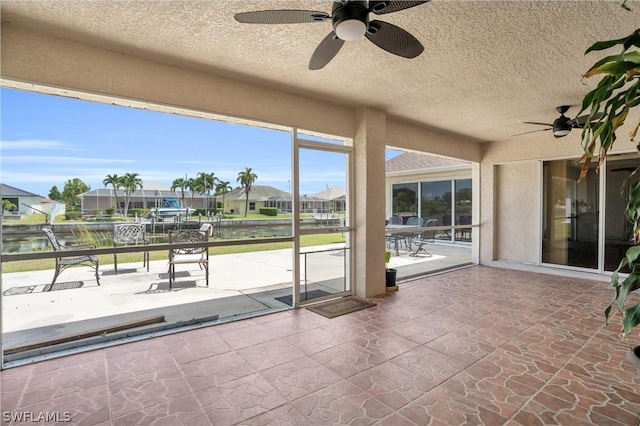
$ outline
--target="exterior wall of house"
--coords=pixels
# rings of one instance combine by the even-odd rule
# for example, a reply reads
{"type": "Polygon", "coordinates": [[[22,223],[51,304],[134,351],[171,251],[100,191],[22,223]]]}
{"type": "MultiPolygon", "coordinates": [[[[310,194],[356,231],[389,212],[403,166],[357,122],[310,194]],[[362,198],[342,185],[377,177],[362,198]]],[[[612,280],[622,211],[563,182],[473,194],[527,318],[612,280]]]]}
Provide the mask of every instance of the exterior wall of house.
{"type": "MultiPolygon", "coordinates": [[[[245,199],[231,200],[226,199],[225,202],[225,209],[224,209],[226,213],[230,213],[233,211],[234,214],[245,214],[245,207],[246,203],[245,199]]],[[[249,209],[249,213],[259,213],[260,208],[265,206],[265,202],[252,200],[250,198],[248,203],[255,203],[255,209],[253,210],[249,209]]]]}
{"type": "Polygon", "coordinates": [[[25,214],[30,215],[30,214],[39,213],[27,206],[31,206],[39,210],[42,210],[41,197],[26,197],[20,196],[22,197],[15,197],[18,199],[17,206],[17,212],[21,214],[25,214]]]}
{"type": "MultiPolygon", "coordinates": [[[[82,196],[81,208],[86,213],[91,213],[95,208],[103,211],[108,208],[116,208],[116,198],[112,195],[101,195],[97,196],[91,194],[82,196]]],[[[129,201],[129,208],[145,208],[150,209],[161,205],[162,197],[150,197],[132,196],[129,201]]],[[[205,209],[207,201],[212,209],[214,202],[214,197],[212,196],[205,200],[200,194],[194,195],[193,200],[188,194],[184,200],[184,207],[199,209],[205,209]]],[[[117,200],[122,206],[124,203],[124,196],[120,195],[117,200]]],[[[177,198],[182,205],[182,198],[173,196],[172,198],[177,198]]]]}
{"type": "Polygon", "coordinates": [[[536,161],[525,161],[521,162],[507,163],[495,166],[495,212],[495,259],[535,264],[538,262],[540,250],[540,222],[541,204],[540,163],[536,161]]]}
{"type": "MultiPolygon", "coordinates": [[[[583,151],[580,140],[580,132],[575,130],[567,136],[559,139],[554,138],[545,132],[536,133],[518,140],[486,144],[484,157],[481,163],[481,204],[480,264],[493,264],[497,260],[526,264],[539,264],[541,246],[542,200],[542,185],[541,162],[545,160],[563,159],[578,160],[583,151]],[[522,241],[529,241],[525,245],[522,241]]],[[[619,137],[615,149],[612,153],[635,152],[635,144],[626,138],[619,137]]],[[[628,129],[623,129],[620,134],[628,134],[628,129]]]]}

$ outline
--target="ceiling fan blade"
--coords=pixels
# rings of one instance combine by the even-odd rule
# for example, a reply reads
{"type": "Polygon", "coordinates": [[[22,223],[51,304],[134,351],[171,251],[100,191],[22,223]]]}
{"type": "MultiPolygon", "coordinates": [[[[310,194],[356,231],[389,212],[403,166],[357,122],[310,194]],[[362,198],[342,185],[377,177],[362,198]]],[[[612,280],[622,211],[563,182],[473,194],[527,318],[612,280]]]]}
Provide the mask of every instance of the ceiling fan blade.
{"type": "Polygon", "coordinates": [[[430,0],[411,1],[395,0],[390,0],[386,1],[369,1],[369,10],[376,14],[386,14],[395,12],[403,10],[410,8],[429,2],[430,0]]]}
{"type": "Polygon", "coordinates": [[[552,127],[553,125],[552,123],[548,123],[534,122],[526,121],[528,122],[522,122],[526,124],[542,125],[552,127]]]}
{"type": "Polygon", "coordinates": [[[234,15],[235,20],[242,23],[259,24],[291,24],[300,23],[323,22],[331,18],[326,12],[303,10],[265,10],[263,11],[258,11],[238,13],[234,15]]]}
{"type": "Polygon", "coordinates": [[[412,35],[401,28],[389,23],[377,20],[370,21],[369,29],[365,35],[371,42],[390,53],[407,58],[414,58],[420,55],[424,50],[422,44],[412,35]]]}
{"type": "Polygon", "coordinates": [[[344,44],[344,41],[340,39],[336,36],[335,32],[331,31],[328,36],[323,39],[314,52],[310,60],[308,70],[317,70],[322,68],[328,64],[336,55],[344,44]]]}
{"type": "MultiPolygon", "coordinates": [[[[576,119],[572,120],[572,124],[574,128],[583,128],[589,115],[587,114],[588,115],[583,115],[576,118],[576,119]]],[[[602,112],[598,112],[590,119],[593,121],[598,121],[604,115],[602,112]]]]}
{"type": "Polygon", "coordinates": [[[542,129],[531,131],[520,133],[512,135],[510,136],[518,136],[533,133],[539,132],[552,130],[552,128],[548,128],[546,129],[542,129]]]}

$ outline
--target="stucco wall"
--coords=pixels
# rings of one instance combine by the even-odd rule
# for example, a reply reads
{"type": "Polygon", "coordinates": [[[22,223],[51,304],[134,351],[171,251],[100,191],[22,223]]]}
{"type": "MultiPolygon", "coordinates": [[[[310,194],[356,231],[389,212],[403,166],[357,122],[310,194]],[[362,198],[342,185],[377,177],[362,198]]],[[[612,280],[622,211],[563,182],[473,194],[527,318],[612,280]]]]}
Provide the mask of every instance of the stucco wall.
{"type": "MultiPolygon", "coordinates": [[[[348,106],[293,94],[282,90],[238,81],[185,68],[179,68],[40,33],[24,27],[7,23],[0,28],[2,44],[0,55],[2,66],[0,70],[2,78],[78,91],[215,113],[221,115],[292,127],[348,138],[355,137],[357,124],[356,109],[362,106],[348,106]]],[[[398,121],[385,116],[384,140],[386,144],[471,161],[480,161],[481,154],[480,144],[437,132],[430,129],[398,121]]]]}
{"type": "Polygon", "coordinates": [[[528,161],[503,164],[495,166],[494,170],[495,194],[495,221],[494,225],[495,233],[495,259],[504,260],[531,263],[537,263],[540,246],[540,205],[541,201],[540,184],[540,163],[536,161],[528,161]]]}

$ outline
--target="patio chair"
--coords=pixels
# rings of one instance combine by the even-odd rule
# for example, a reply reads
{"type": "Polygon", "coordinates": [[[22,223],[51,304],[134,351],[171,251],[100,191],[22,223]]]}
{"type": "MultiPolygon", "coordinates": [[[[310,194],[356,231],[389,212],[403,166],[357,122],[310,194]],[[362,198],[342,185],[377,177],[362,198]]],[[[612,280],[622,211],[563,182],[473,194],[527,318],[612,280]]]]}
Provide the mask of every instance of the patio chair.
{"type": "MultiPolygon", "coordinates": [[[[113,247],[120,247],[132,244],[138,245],[137,244],[142,243],[145,247],[149,245],[146,233],[146,225],[137,223],[129,223],[125,224],[114,224],[113,231],[113,247]]],[[[147,249],[143,253],[143,268],[145,265],[148,273],[149,271],[149,253],[147,249]]],[[[115,275],[118,271],[117,254],[114,252],[114,265],[115,275]]]]}
{"type": "MultiPolygon", "coordinates": [[[[414,240],[420,239],[421,235],[421,232],[409,232],[404,235],[405,244],[410,251],[414,240]]],[[[422,227],[425,221],[420,217],[414,216],[407,219],[407,226],[422,227]]]]}
{"type": "MultiPolygon", "coordinates": [[[[428,241],[434,242],[436,230],[425,230],[420,232],[418,237],[412,239],[411,246],[415,245],[416,246],[414,250],[410,252],[410,256],[417,256],[419,252],[424,252],[429,258],[433,255],[425,249],[424,246],[428,241]]],[[[428,219],[424,225],[424,227],[430,227],[437,226],[438,219],[428,219]]]]}
{"type": "Polygon", "coordinates": [[[65,256],[63,254],[65,250],[71,250],[87,248],[95,248],[95,246],[86,244],[69,247],[60,244],[52,229],[48,228],[42,228],[47,237],[51,245],[54,252],[59,253],[59,255],[56,259],[56,266],[55,273],[48,291],[52,290],[57,278],[61,272],[70,267],[78,265],[84,265],[92,267],[95,271],[95,275],[98,286],[100,285],[99,280],[99,274],[98,270],[99,266],[99,259],[95,255],[65,256]]]}
{"type": "Polygon", "coordinates": [[[180,264],[198,264],[201,270],[204,268],[206,277],[206,285],[209,285],[209,248],[204,244],[208,242],[208,234],[199,230],[181,230],[179,231],[171,231],[169,234],[169,243],[176,246],[169,249],[169,288],[171,289],[175,279],[175,265],[180,264]],[[192,245],[200,242],[202,245],[194,246],[192,245]],[[179,246],[183,244],[188,246],[179,246]]]}
{"type": "MultiPolygon", "coordinates": [[[[459,237],[461,239],[470,239],[471,237],[471,228],[461,228],[463,229],[458,229],[459,237]]],[[[471,225],[472,221],[472,217],[469,215],[464,215],[460,216],[458,224],[461,225],[471,225]]]]}
{"type": "Polygon", "coordinates": [[[211,237],[213,234],[213,226],[209,223],[203,223],[199,229],[200,232],[205,234],[208,236],[206,237],[211,237]]]}

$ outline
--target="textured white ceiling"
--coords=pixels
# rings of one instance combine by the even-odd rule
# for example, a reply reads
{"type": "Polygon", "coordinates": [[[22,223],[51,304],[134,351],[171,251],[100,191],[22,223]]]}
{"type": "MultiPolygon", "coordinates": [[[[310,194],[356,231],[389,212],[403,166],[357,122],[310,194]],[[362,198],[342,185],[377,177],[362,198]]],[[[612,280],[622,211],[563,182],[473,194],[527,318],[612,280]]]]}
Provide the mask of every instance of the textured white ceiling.
{"type": "MultiPolygon", "coordinates": [[[[271,9],[301,9],[331,12],[332,1],[204,1],[182,0],[154,1],[5,1],[1,2],[2,22],[36,28],[40,31],[169,64],[186,67],[348,105],[365,105],[383,109],[390,115],[481,141],[510,140],[513,134],[544,128],[522,122],[527,121],[552,122],[557,116],[555,106],[565,104],[578,105],[584,95],[598,82],[594,79],[583,81],[580,75],[604,53],[583,54],[594,41],[626,36],[640,24],[640,2],[630,2],[632,12],[620,8],[621,1],[436,1],[399,12],[371,17],[395,24],[412,33],[425,47],[424,53],[416,59],[409,60],[387,53],[365,39],[346,43],[336,57],[323,70],[307,71],[309,58],[319,43],[331,30],[330,22],[287,25],[260,25],[240,24],[232,18],[238,12],[271,9]]],[[[578,111],[577,106],[569,111],[570,116],[578,111]]]]}

